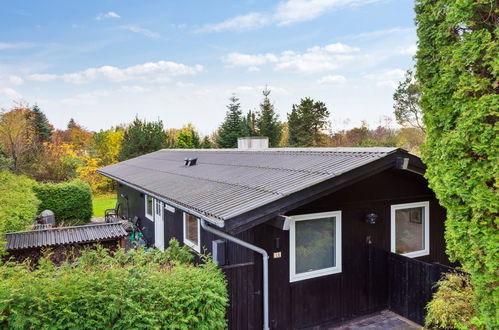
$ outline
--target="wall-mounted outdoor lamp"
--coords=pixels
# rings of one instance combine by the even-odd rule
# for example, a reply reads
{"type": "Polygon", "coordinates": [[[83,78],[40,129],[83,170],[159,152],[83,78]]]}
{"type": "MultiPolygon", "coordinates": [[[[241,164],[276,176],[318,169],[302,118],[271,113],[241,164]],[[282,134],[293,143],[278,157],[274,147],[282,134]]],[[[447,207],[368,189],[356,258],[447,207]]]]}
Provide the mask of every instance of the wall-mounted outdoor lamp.
{"type": "Polygon", "coordinates": [[[365,219],[366,223],[371,224],[375,224],[377,220],[378,216],[377,214],[373,213],[369,213],[367,214],[365,219]]]}

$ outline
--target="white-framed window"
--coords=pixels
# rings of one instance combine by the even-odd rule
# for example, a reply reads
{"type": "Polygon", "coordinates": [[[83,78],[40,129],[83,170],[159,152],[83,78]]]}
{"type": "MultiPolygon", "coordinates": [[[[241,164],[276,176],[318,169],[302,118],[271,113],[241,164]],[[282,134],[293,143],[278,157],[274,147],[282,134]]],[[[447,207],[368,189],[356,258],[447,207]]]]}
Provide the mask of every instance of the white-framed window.
{"type": "Polygon", "coordinates": [[[152,221],[154,221],[154,214],[153,216],[154,208],[154,198],[150,196],[146,195],[145,196],[145,214],[146,218],[152,221]]]}
{"type": "Polygon", "coordinates": [[[302,280],[341,272],[341,211],[328,212],[292,216],[290,224],[290,282],[302,280]]]}
{"type": "Polygon", "coordinates": [[[200,222],[199,218],[192,215],[184,212],[183,216],[184,230],[183,229],[184,235],[184,244],[190,247],[199,253],[200,251],[200,222]]]}
{"type": "Polygon", "coordinates": [[[429,224],[430,220],[429,213],[429,201],[391,205],[391,252],[403,255],[409,257],[419,257],[429,254],[429,224]]]}

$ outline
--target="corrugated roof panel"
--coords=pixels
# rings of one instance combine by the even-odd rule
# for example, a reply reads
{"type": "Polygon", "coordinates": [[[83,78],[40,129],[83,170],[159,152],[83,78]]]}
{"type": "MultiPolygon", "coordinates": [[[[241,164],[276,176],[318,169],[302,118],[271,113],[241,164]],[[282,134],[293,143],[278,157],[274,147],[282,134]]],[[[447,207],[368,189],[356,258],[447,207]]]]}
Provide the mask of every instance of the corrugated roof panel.
{"type": "Polygon", "coordinates": [[[67,244],[81,243],[97,241],[105,239],[111,239],[125,237],[127,233],[121,223],[113,223],[109,224],[98,224],[69,227],[58,227],[46,229],[18,232],[6,233],[6,244],[7,250],[13,250],[31,248],[37,248],[67,244]]]}
{"type": "Polygon", "coordinates": [[[226,220],[284,197],[288,195],[370,163],[386,156],[398,150],[397,148],[314,148],[295,149],[284,149],[250,150],[215,149],[209,150],[161,150],[100,169],[100,173],[116,178],[137,187],[202,213],[226,220]],[[186,157],[198,157],[197,165],[188,167],[183,164],[186,157]]]}

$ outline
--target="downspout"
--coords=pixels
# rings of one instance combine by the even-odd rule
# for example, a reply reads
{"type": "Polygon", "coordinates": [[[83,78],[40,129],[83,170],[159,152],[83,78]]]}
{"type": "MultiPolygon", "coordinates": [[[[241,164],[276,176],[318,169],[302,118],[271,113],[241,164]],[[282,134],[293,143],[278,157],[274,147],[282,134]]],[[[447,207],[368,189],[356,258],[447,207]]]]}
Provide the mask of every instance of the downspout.
{"type": "Polygon", "coordinates": [[[225,233],[210,226],[206,223],[204,218],[200,218],[201,226],[203,229],[216,235],[233,242],[239,245],[258,253],[262,255],[263,267],[263,330],[269,330],[269,309],[268,286],[268,260],[269,258],[267,252],[263,249],[225,233]]]}

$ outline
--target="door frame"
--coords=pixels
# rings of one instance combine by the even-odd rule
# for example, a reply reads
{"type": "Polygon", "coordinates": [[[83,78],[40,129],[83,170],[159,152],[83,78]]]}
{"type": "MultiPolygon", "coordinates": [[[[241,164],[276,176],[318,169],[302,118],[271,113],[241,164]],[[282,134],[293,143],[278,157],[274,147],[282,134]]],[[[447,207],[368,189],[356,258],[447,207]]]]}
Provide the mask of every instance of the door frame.
{"type": "Polygon", "coordinates": [[[154,198],[153,205],[154,228],[154,246],[161,250],[165,250],[165,241],[164,218],[164,206],[162,202],[154,198]]]}

